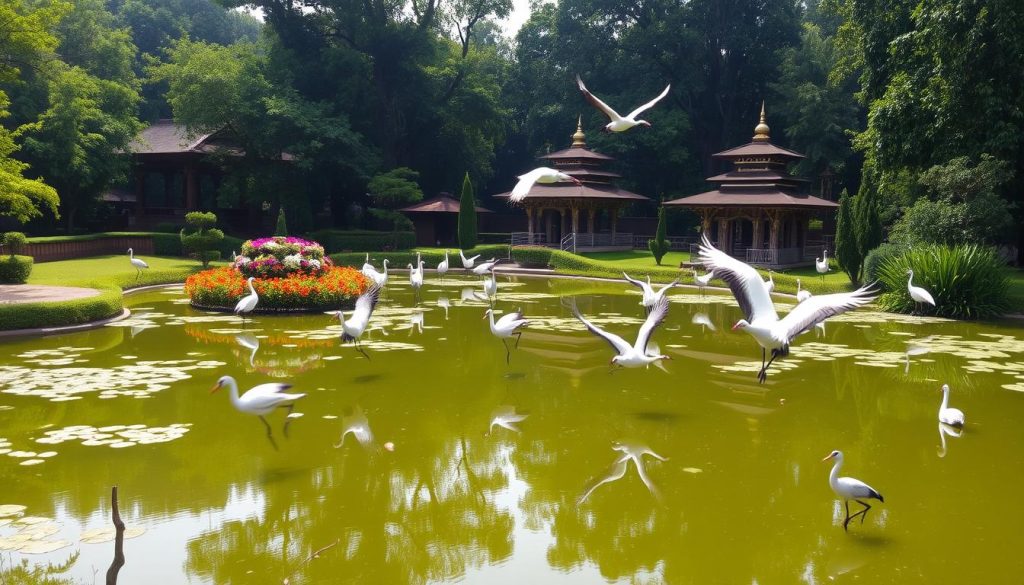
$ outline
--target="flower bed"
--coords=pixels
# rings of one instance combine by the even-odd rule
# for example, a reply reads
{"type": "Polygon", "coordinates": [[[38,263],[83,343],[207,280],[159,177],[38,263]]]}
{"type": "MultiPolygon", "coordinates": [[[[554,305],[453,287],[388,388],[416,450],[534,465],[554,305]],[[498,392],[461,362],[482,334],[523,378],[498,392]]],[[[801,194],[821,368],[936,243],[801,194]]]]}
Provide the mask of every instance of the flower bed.
{"type": "Polygon", "coordinates": [[[320,275],[331,267],[330,258],[325,258],[323,247],[318,243],[294,237],[271,237],[247,241],[242,244],[240,256],[235,260],[233,267],[246,277],[250,276],[262,279],[287,276],[296,273],[303,273],[309,275],[320,275]]]}
{"type": "MultiPolygon", "coordinates": [[[[330,265],[319,269],[314,273],[302,270],[294,271],[284,276],[265,278],[257,277],[253,285],[260,299],[255,312],[318,311],[339,309],[352,306],[356,297],[366,289],[368,281],[357,269],[330,265]]],[[[247,276],[232,266],[208,270],[192,275],[186,280],[185,291],[195,307],[218,310],[232,310],[239,299],[248,294],[247,276]]]]}

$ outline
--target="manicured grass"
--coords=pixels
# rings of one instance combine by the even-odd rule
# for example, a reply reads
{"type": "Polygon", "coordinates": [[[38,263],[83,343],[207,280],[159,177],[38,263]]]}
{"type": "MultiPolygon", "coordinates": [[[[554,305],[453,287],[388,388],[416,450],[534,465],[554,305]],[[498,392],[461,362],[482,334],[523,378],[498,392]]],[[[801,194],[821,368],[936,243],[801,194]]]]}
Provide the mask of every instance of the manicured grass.
{"type": "Polygon", "coordinates": [[[1013,308],[1012,310],[1017,313],[1024,313],[1024,270],[1015,270],[1010,275],[1009,297],[1013,308]]]}
{"type": "MultiPolygon", "coordinates": [[[[183,282],[187,276],[202,269],[198,262],[182,258],[148,257],[143,258],[151,267],[137,278],[136,271],[125,255],[116,255],[35,264],[27,284],[86,287],[98,289],[101,294],[89,298],[66,301],[0,305],[0,330],[7,330],[74,325],[106,318],[122,313],[122,289],[142,286],[183,282]]],[[[224,263],[211,263],[212,267],[224,263]]]]}

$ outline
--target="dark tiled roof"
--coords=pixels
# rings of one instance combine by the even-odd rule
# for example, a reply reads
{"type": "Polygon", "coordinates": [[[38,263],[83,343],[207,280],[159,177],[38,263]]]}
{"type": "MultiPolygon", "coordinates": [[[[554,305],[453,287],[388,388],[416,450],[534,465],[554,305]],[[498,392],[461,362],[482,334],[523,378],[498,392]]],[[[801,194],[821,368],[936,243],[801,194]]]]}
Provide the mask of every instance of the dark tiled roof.
{"type": "Polygon", "coordinates": [[[769,142],[750,142],[750,143],[714,154],[713,157],[718,158],[732,158],[750,156],[769,156],[774,155],[789,158],[800,159],[805,158],[803,154],[779,147],[769,142]]]}
{"type": "Polygon", "coordinates": [[[706,181],[713,182],[752,183],[750,182],[768,183],[782,181],[792,181],[807,182],[807,180],[800,177],[793,176],[774,170],[740,171],[736,170],[706,178],[706,181]]]}
{"type": "MultiPolygon", "coordinates": [[[[401,209],[398,211],[407,212],[436,213],[459,213],[460,202],[451,197],[442,195],[431,199],[422,201],[416,204],[401,209]]],[[[475,208],[478,213],[494,213],[483,207],[476,206],[475,208]]]]}
{"type": "Polygon", "coordinates": [[[140,135],[130,146],[131,152],[138,154],[164,154],[194,152],[211,135],[203,134],[189,137],[183,127],[175,124],[170,120],[159,120],[142,131],[140,135]]]}
{"type": "MultiPolygon", "coordinates": [[[[620,189],[612,185],[603,185],[585,184],[581,187],[571,183],[560,183],[556,184],[535,184],[527,194],[528,199],[601,199],[651,201],[648,197],[620,189]]],[[[505,198],[509,197],[511,192],[506,192],[494,195],[494,197],[505,198]]]]}
{"type": "Polygon", "coordinates": [[[590,150],[586,148],[576,147],[572,147],[544,155],[538,158],[552,160],[577,159],[586,160],[586,159],[606,161],[615,160],[613,157],[590,150]]]}
{"type": "Polygon", "coordinates": [[[797,207],[831,209],[839,207],[837,203],[809,195],[796,194],[774,189],[747,189],[733,188],[725,191],[715,190],[673,200],[663,203],[668,206],[699,207],[797,207]]]}

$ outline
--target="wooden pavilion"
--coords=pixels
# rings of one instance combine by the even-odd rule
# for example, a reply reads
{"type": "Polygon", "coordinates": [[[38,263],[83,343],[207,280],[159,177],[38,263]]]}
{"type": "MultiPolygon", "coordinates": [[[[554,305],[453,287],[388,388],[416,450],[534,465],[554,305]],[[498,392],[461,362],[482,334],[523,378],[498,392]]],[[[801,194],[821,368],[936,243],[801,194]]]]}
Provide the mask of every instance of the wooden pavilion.
{"type": "Polygon", "coordinates": [[[834,213],[838,207],[837,203],[806,194],[806,180],[788,174],[787,165],[805,158],[802,154],[771,144],[763,103],[760,118],[751,143],[717,153],[712,157],[733,163],[734,168],[730,171],[707,178],[708,182],[717,184],[717,189],[663,203],[669,207],[683,207],[692,209],[701,217],[702,231],[722,250],[749,263],[770,267],[789,267],[809,264],[818,250],[808,249],[807,233],[809,221],[823,212],[834,213]]]}
{"type": "MultiPolygon", "coordinates": [[[[650,202],[650,198],[618,188],[614,182],[620,175],[605,168],[616,159],[587,148],[580,120],[570,147],[541,157],[547,164],[579,180],[582,186],[571,183],[535,184],[520,205],[527,214],[527,233],[513,233],[513,244],[547,245],[567,249],[593,251],[631,249],[633,244],[633,234],[617,232],[620,209],[638,202],[650,202]]],[[[508,198],[511,192],[493,195],[499,198],[508,198]]]]}
{"type": "MultiPolygon", "coordinates": [[[[450,193],[442,192],[437,197],[417,203],[399,210],[408,215],[413,223],[418,246],[458,246],[458,215],[460,207],[460,201],[456,200],[450,193]]],[[[478,216],[482,213],[494,213],[485,208],[476,205],[475,209],[478,216]]]]}

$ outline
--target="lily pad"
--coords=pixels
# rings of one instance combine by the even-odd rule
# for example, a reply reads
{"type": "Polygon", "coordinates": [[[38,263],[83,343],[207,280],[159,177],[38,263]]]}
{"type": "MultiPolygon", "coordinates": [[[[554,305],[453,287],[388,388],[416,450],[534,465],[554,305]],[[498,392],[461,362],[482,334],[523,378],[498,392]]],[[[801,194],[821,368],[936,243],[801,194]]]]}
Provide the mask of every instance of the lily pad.
{"type": "Polygon", "coordinates": [[[6,505],[0,505],[0,518],[12,516],[19,516],[23,513],[27,506],[21,505],[14,505],[8,504],[6,505]]]}
{"type": "MultiPolygon", "coordinates": [[[[114,527],[110,526],[87,530],[82,533],[80,537],[81,542],[87,544],[98,544],[113,541],[116,536],[116,531],[114,527]]],[[[130,539],[140,536],[146,532],[145,527],[127,527],[124,533],[124,539],[130,539]]]]}
{"type": "Polygon", "coordinates": [[[58,540],[54,541],[33,541],[26,544],[17,550],[18,552],[24,554],[45,554],[71,545],[71,542],[62,540],[58,540]]]}

